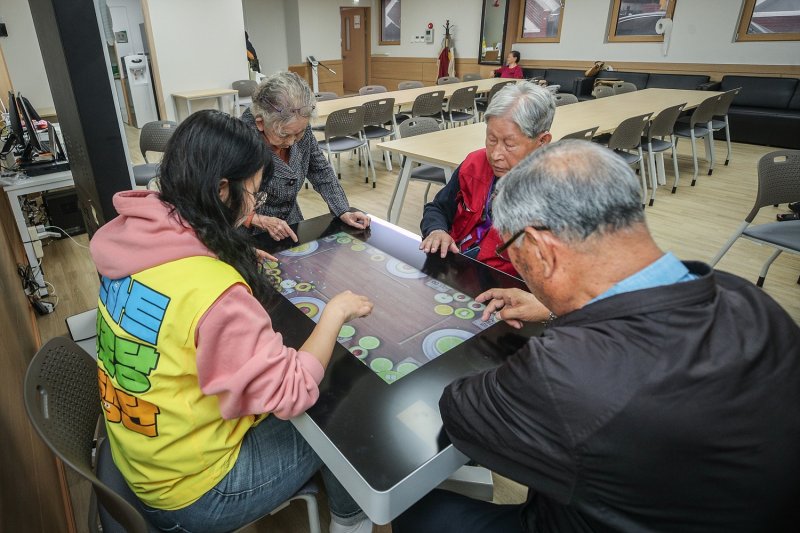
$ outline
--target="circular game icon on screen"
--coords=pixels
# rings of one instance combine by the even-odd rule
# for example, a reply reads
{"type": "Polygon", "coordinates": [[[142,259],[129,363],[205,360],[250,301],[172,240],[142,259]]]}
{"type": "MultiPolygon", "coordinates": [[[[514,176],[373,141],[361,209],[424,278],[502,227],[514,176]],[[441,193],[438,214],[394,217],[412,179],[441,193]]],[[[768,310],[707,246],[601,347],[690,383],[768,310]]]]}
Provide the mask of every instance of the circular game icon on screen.
{"type": "Polygon", "coordinates": [[[375,252],[377,253],[373,253],[370,257],[371,260],[377,262],[385,260],[385,256],[382,254],[375,252]]]}
{"type": "Polygon", "coordinates": [[[368,350],[363,348],[359,346],[354,346],[350,348],[349,347],[349,351],[358,358],[358,359],[363,360],[367,357],[368,353],[369,353],[368,350]]]}
{"type": "Polygon", "coordinates": [[[347,325],[342,326],[338,335],[338,340],[347,340],[353,337],[356,331],[354,327],[346,324],[347,325]]]}
{"type": "Polygon", "coordinates": [[[417,279],[425,277],[425,274],[424,274],[415,268],[396,259],[390,259],[386,264],[386,270],[391,274],[399,278],[412,279],[417,279]]]}
{"type": "Polygon", "coordinates": [[[396,366],[396,371],[402,376],[406,375],[406,374],[410,373],[419,368],[418,364],[411,362],[402,362],[396,366]]]}
{"type": "Polygon", "coordinates": [[[317,323],[326,304],[320,299],[308,296],[298,296],[296,297],[289,298],[290,302],[294,305],[315,322],[317,323]]]}
{"type": "Polygon", "coordinates": [[[470,309],[464,308],[460,308],[454,311],[455,316],[461,319],[467,320],[471,320],[475,316],[475,312],[470,309]]]}
{"type": "Polygon", "coordinates": [[[381,357],[377,357],[370,362],[370,368],[377,373],[389,371],[393,369],[393,363],[390,359],[381,357]]]}
{"type": "Polygon", "coordinates": [[[423,352],[428,359],[432,360],[449,350],[457,346],[474,335],[466,331],[455,329],[442,329],[428,334],[423,341],[423,352]]]}
{"type": "Polygon", "coordinates": [[[379,377],[380,377],[386,382],[390,384],[394,382],[402,376],[399,372],[391,370],[386,371],[378,372],[379,377]]]}
{"type": "Polygon", "coordinates": [[[355,243],[357,244],[353,244],[350,248],[354,251],[362,251],[366,250],[366,246],[365,245],[360,243],[355,243]]]}
{"type": "Polygon", "coordinates": [[[313,241],[308,243],[302,244],[278,253],[281,255],[291,257],[299,257],[308,255],[312,253],[318,249],[320,243],[313,241]]]}
{"type": "Polygon", "coordinates": [[[447,293],[443,293],[439,292],[441,293],[436,293],[434,296],[434,300],[439,303],[445,304],[449,303],[453,301],[453,297],[449,294],[447,293]]]}
{"type": "Polygon", "coordinates": [[[327,242],[329,242],[336,241],[339,236],[338,234],[332,234],[334,235],[329,235],[322,238],[321,240],[327,242]]]}
{"type": "Polygon", "coordinates": [[[472,300],[474,301],[469,302],[467,306],[470,309],[474,311],[482,311],[485,307],[485,305],[476,301],[472,300]]]}
{"type": "Polygon", "coordinates": [[[283,280],[280,284],[281,287],[285,289],[290,289],[296,286],[297,282],[295,280],[289,279],[285,279],[287,280],[283,280]]]}
{"type": "Polygon", "coordinates": [[[465,294],[461,293],[456,293],[453,295],[453,299],[458,302],[465,302],[471,299],[470,298],[470,297],[465,294]]]}

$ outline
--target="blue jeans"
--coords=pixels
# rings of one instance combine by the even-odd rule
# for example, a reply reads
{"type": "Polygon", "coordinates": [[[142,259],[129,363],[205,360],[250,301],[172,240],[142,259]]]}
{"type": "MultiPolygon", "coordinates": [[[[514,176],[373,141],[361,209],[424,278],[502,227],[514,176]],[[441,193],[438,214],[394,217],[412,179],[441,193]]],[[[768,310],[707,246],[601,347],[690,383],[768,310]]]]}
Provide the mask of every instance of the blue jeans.
{"type": "Polygon", "coordinates": [[[523,504],[515,505],[503,505],[472,499],[463,495],[444,490],[435,489],[391,522],[393,533],[461,533],[467,531],[471,533],[524,533],[522,521],[523,504]]]}
{"type": "Polygon", "coordinates": [[[289,421],[281,420],[274,416],[269,416],[245,435],[238,458],[232,470],[215,486],[194,503],[181,509],[169,511],[155,509],[143,505],[144,514],[151,524],[164,531],[185,532],[223,532],[237,529],[267,514],[293,495],[321,468],[331,512],[338,522],[347,525],[353,524],[363,519],[363,513],[358,506],[289,421]]]}

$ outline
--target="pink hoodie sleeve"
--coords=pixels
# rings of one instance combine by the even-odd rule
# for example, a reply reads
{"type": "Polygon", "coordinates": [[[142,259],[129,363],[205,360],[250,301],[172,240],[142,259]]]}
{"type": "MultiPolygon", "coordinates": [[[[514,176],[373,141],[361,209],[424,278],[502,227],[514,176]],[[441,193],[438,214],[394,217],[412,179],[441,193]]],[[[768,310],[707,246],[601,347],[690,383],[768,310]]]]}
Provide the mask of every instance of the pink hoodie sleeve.
{"type": "Polygon", "coordinates": [[[197,362],[199,383],[204,395],[218,395],[222,418],[231,419],[253,414],[272,413],[283,420],[302,413],[317,401],[319,394],[318,386],[325,372],[320,362],[309,353],[284,346],[281,335],[273,330],[270,317],[259,303],[243,285],[237,284],[226,291],[201,318],[196,330],[197,362]]]}

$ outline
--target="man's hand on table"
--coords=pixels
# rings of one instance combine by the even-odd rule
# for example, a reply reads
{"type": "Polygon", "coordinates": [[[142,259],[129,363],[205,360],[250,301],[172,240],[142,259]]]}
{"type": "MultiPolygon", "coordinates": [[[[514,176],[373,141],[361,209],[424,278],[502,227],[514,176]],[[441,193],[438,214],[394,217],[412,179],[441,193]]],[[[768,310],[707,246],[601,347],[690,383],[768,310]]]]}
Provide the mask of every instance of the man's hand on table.
{"type": "Polygon", "coordinates": [[[522,328],[524,322],[539,322],[549,320],[551,311],[546,307],[532,294],[524,290],[512,288],[513,289],[492,289],[485,292],[476,297],[476,301],[487,304],[482,315],[482,320],[487,321],[494,312],[497,318],[503,320],[516,329],[522,328]]]}
{"type": "Polygon", "coordinates": [[[454,253],[458,253],[459,251],[458,247],[448,232],[441,230],[433,230],[421,243],[419,249],[424,251],[426,253],[435,253],[439,252],[442,258],[446,257],[448,251],[454,253]]]}
{"type": "Polygon", "coordinates": [[[366,229],[370,224],[370,218],[365,213],[358,211],[351,212],[349,211],[344,213],[339,217],[341,221],[350,226],[359,229],[366,229]]]}

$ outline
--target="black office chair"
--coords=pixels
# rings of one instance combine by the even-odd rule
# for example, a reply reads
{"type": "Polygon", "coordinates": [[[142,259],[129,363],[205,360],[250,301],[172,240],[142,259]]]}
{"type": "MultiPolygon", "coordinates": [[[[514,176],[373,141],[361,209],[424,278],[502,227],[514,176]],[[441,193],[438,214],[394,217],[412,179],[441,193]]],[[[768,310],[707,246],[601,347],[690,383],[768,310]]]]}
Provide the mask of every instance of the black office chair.
{"type": "MultiPolygon", "coordinates": [[[[73,341],[65,337],[55,337],[40,348],[29,364],[24,383],[24,401],[27,413],[36,431],[55,455],[93,485],[93,491],[90,502],[89,531],[98,532],[98,514],[103,533],[149,533],[158,531],[144,519],[137,509],[137,499],[113,461],[107,439],[98,440],[96,468],[92,469],[92,450],[95,446],[98,421],[102,424],[101,403],[98,386],[96,361],[73,341]]],[[[312,479],[292,497],[269,514],[274,514],[296,498],[307,502],[311,533],[320,532],[319,516],[315,495],[318,490],[312,479]]]]}

